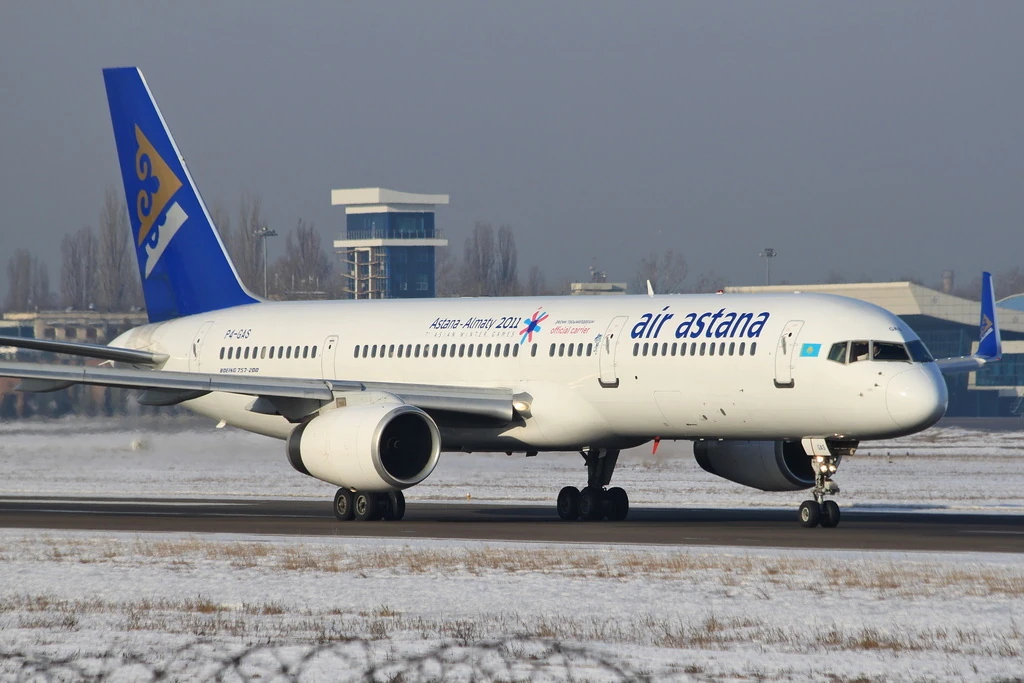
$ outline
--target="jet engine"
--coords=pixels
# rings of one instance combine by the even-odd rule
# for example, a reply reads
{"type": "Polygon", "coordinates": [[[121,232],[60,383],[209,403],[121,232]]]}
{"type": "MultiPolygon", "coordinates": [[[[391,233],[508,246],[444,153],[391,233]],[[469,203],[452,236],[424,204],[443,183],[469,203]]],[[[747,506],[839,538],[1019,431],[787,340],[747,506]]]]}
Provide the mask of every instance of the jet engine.
{"type": "Polygon", "coordinates": [[[694,456],[701,468],[710,473],[736,483],[766,491],[793,491],[814,487],[815,477],[810,458],[799,441],[696,441],[694,445],[694,456]]]}
{"type": "Polygon", "coordinates": [[[344,488],[373,492],[401,490],[420,483],[432,472],[438,460],[441,442],[439,431],[433,420],[422,409],[406,404],[384,403],[351,406],[328,411],[296,427],[287,439],[287,452],[290,463],[298,471],[344,488]]]}

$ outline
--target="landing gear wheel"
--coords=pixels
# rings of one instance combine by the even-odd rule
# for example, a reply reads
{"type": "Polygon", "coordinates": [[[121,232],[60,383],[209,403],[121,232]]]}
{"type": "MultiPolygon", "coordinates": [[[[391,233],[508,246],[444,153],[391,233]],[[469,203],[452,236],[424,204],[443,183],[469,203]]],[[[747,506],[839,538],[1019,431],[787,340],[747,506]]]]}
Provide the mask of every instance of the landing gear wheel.
{"type": "Polygon", "coordinates": [[[799,516],[801,524],[805,527],[812,528],[818,526],[821,516],[821,507],[816,501],[808,500],[802,503],[799,509],[799,516]]]}
{"type": "Polygon", "coordinates": [[[384,495],[382,517],[385,521],[396,521],[401,520],[404,516],[406,508],[404,494],[401,490],[384,495]]]}
{"type": "Polygon", "coordinates": [[[821,505],[821,514],[820,525],[824,528],[834,528],[838,526],[840,519],[840,509],[837,503],[832,500],[826,500],[821,505]]]}
{"type": "Polygon", "coordinates": [[[335,495],[333,508],[336,518],[340,521],[351,521],[354,517],[353,494],[349,489],[340,488],[335,495]]]}
{"type": "Polygon", "coordinates": [[[355,519],[359,521],[371,521],[380,519],[382,511],[380,498],[377,494],[366,492],[360,492],[355,494],[354,499],[354,505],[355,519]]]}
{"type": "Polygon", "coordinates": [[[625,490],[619,487],[614,487],[605,492],[605,498],[607,502],[607,516],[610,521],[621,521],[625,519],[629,511],[629,503],[628,496],[625,490]]]}
{"type": "Polygon", "coordinates": [[[600,520],[604,515],[604,504],[603,506],[604,492],[599,488],[587,486],[581,491],[578,504],[579,516],[585,520],[600,520]]]}
{"type": "Polygon", "coordinates": [[[577,519],[580,513],[579,511],[580,491],[574,487],[570,486],[566,486],[559,492],[557,500],[557,510],[559,517],[563,520],[569,521],[577,519]]]}

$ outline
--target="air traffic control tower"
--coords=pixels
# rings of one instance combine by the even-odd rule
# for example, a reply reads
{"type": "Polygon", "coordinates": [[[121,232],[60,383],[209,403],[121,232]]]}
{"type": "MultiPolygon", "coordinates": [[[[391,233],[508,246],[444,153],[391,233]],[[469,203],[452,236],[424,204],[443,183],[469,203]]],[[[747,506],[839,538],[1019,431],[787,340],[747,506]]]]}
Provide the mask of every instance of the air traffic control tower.
{"type": "Polygon", "coordinates": [[[435,206],[449,204],[449,196],[440,194],[415,194],[380,188],[332,189],[332,205],[346,207],[346,229],[344,237],[334,241],[335,250],[341,260],[345,294],[347,298],[362,299],[407,298],[425,298],[435,296],[435,248],[447,246],[447,242],[435,228],[435,206]]]}

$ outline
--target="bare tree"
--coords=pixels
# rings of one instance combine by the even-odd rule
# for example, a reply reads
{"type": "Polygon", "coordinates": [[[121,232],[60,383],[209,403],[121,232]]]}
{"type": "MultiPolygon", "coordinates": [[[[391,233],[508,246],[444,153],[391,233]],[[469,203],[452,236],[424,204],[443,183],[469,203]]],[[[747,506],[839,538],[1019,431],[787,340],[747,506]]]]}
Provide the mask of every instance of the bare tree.
{"type": "Polygon", "coordinates": [[[680,292],[688,271],[686,262],[682,254],[678,254],[671,250],[666,250],[659,259],[658,253],[653,253],[642,259],[636,273],[632,286],[633,292],[642,293],[647,291],[647,281],[651,282],[655,294],[667,294],[680,292]]]}
{"type": "Polygon", "coordinates": [[[28,310],[32,287],[32,266],[33,256],[26,250],[17,250],[8,260],[7,266],[8,288],[5,309],[9,311],[23,311],[28,310]]]}
{"type": "Polygon", "coordinates": [[[312,224],[308,224],[300,217],[295,228],[287,234],[285,244],[285,253],[275,264],[274,269],[275,289],[282,288],[287,298],[322,298],[335,292],[332,264],[322,246],[321,236],[312,224]]]}
{"type": "Polygon", "coordinates": [[[535,265],[530,269],[527,281],[525,294],[529,296],[535,296],[546,295],[550,293],[547,287],[546,279],[540,268],[535,265]]]}
{"type": "Polygon", "coordinates": [[[520,289],[517,267],[517,251],[512,228],[508,225],[502,225],[498,231],[497,250],[493,289],[498,296],[514,296],[518,294],[520,289]]]}
{"type": "Polygon", "coordinates": [[[239,276],[247,287],[252,291],[261,291],[263,287],[256,287],[263,280],[263,246],[257,232],[266,224],[262,212],[262,203],[260,195],[244,193],[241,199],[238,224],[235,231],[231,232],[227,222],[221,234],[230,236],[225,242],[239,276]]]}
{"type": "Polygon", "coordinates": [[[125,204],[121,191],[109,185],[106,190],[100,216],[98,241],[96,283],[96,304],[105,310],[122,311],[140,303],[140,290],[134,266],[135,257],[125,204]]]}
{"type": "Polygon", "coordinates": [[[459,279],[459,264],[456,256],[447,248],[435,248],[435,297],[454,297],[463,296],[459,279]]]}
{"type": "Polygon", "coordinates": [[[233,248],[231,243],[234,236],[231,229],[231,223],[230,214],[220,201],[215,201],[209,210],[212,222],[223,243],[229,254],[233,254],[233,248]]]}
{"type": "Polygon", "coordinates": [[[478,221],[475,225],[472,233],[465,241],[460,280],[464,296],[496,296],[494,285],[495,261],[494,232],[492,226],[478,221]]]}
{"type": "Polygon", "coordinates": [[[30,299],[25,305],[26,310],[37,310],[53,308],[53,295],[50,288],[50,282],[49,278],[48,267],[37,258],[32,256],[31,268],[32,278],[32,286],[30,299]]]}
{"type": "Polygon", "coordinates": [[[697,282],[692,291],[696,293],[712,293],[724,290],[727,284],[725,279],[711,272],[699,276],[697,282]]]}
{"type": "Polygon", "coordinates": [[[62,263],[60,288],[63,306],[79,309],[87,308],[94,302],[96,293],[97,255],[97,240],[92,226],[85,226],[74,233],[66,235],[61,242],[62,263]]]}

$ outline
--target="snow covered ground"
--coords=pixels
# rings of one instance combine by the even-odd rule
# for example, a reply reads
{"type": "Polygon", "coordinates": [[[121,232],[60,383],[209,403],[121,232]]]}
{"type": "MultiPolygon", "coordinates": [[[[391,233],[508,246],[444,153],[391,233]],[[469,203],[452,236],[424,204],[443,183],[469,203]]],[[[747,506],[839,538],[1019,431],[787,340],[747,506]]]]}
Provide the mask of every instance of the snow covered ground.
{"type": "MultiPolygon", "coordinates": [[[[222,665],[228,673],[273,680],[274,671],[305,666],[303,680],[338,679],[378,665],[379,680],[468,679],[472,670],[486,678],[531,680],[530,666],[539,665],[549,680],[749,680],[995,680],[1024,676],[1024,557],[1014,555],[911,553],[542,544],[0,530],[0,680],[21,680],[40,667],[69,680],[114,670],[116,680],[146,680],[163,671],[173,679],[211,678],[222,665]]],[[[0,495],[329,497],[334,489],[290,470],[279,442],[181,420],[178,424],[62,421],[0,424],[0,495]]],[[[940,428],[919,436],[870,446],[842,463],[843,505],[1022,512],[1024,432],[981,432],[940,428]]],[[[409,499],[550,502],[560,486],[583,479],[582,459],[573,454],[537,457],[445,454],[435,474],[409,494],[409,499]]],[[[656,458],[647,447],[625,453],[614,478],[638,505],[794,507],[800,494],[759,494],[713,478],[697,468],[686,444],[663,443],[656,458]]]]}
{"type": "MultiPolygon", "coordinates": [[[[283,497],[330,500],[336,488],[295,472],[286,460],[283,442],[230,429],[216,430],[206,421],[183,419],[170,422],[151,419],[145,422],[80,420],[0,423],[0,495],[204,497],[283,497]]],[[[837,479],[843,489],[838,502],[847,507],[1024,513],[1024,422],[1020,431],[988,432],[939,427],[908,438],[865,444],[856,455],[843,460],[837,479]]],[[[587,474],[578,453],[544,454],[532,458],[516,455],[443,453],[437,469],[424,483],[405,492],[409,500],[520,502],[552,504],[562,485],[584,485],[587,474]]],[[[767,507],[795,509],[804,496],[799,493],[762,493],[716,478],[697,467],[690,442],[663,442],[654,456],[649,445],[623,452],[612,482],[627,489],[633,505],[681,507],[767,507]]]]}

